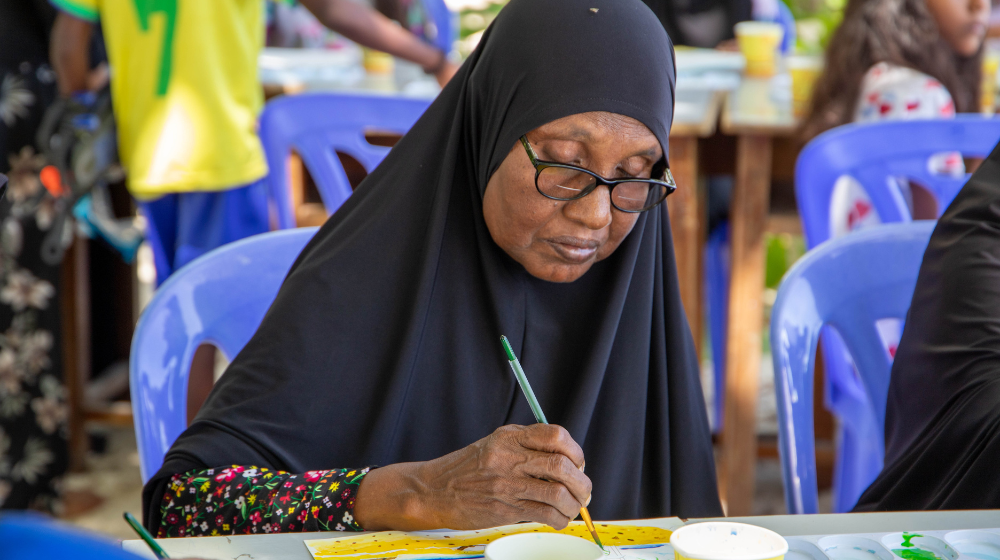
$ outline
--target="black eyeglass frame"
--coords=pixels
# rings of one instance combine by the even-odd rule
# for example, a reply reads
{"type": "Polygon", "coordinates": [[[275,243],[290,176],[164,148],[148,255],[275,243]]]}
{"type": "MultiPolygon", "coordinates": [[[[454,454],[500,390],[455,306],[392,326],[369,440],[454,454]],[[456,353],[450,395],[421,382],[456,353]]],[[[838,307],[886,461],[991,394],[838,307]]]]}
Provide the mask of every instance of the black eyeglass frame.
{"type": "Polygon", "coordinates": [[[521,135],[520,140],[525,149],[531,163],[536,170],[535,179],[536,190],[543,196],[552,200],[567,201],[580,199],[590,194],[600,186],[604,185],[609,188],[609,196],[616,186],[623,183],[636,182],[658,185],[665,187],[665,193],[657,202],[639,210],[630,210],[621,208],[614,202],[614,198],[610,197],[612,205],[620,211],[628,213],[640,213],[653,209],[677,189],[676,185],[665,158],[652,169],[655,174],[658,166],[663,165],[663,179],[642,178],[628,177],[620,179],[607,179],[587,169],[573,165],[541,160],[530,145],[526,135],[521,135]],[[581,172],[591,176],[597,180],[594,184],[577,195],[569,198],[551,196],[542,191],[538,184],[538,179],[541,172],[548,168],[561,168],[581,172]]]}

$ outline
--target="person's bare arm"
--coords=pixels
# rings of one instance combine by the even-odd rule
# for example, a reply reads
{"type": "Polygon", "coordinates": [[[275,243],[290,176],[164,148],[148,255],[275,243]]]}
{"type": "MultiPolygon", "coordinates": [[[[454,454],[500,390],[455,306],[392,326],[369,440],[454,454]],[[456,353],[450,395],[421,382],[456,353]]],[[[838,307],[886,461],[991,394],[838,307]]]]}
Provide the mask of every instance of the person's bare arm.
{"type": "Polygon", "coordinates": [[[434,47],[425,43],[377,11],[351,0],[301,0],[302,4],[315,15],[320,22],[327,27],[364,46],[388,53],[419,65],[426,71],[433,74],[443,86],[458,68],[447,60],[445,53],[434,47]]]}
{"type": "Polygon", "coordinates": [[[93,24],[62,12],[57,17],[51,34],[50,49],[51,64],[56,74],[60,95],[67,96],[75,92],[86,90],[91,87],[89,64],[89,44],[93,29],[93,24]]]}

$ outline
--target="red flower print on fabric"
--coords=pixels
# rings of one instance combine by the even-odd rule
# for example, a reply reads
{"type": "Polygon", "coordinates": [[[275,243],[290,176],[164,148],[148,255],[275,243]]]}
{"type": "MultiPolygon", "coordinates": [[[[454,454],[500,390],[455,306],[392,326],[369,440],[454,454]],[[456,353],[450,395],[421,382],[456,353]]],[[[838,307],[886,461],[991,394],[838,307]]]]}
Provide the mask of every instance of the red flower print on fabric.
{"type": "Polygon", "coordinates": [[[299,475],[257,467],[231,466],[225,468],[207,469],[178,474],[172,478],[160,504],[161,523],[157,530],[157,538],[303,531],[362,530],[352,516],[357,488],[371,468],[310,471],[299,475]]]}

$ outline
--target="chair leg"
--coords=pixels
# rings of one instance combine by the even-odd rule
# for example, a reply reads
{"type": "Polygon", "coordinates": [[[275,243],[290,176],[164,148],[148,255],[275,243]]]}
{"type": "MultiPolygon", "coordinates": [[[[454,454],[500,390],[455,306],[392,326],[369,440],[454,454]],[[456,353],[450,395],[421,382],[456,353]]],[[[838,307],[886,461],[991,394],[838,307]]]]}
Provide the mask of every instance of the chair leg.
{"type": "Polygon", "coordinates": [[[724,222],[715,228],[709,237],[705,250],[705,272],[707,299],[707,309],[711,343],[712,348],[714,391],[713,432],[720,433],[723,420],[725,390],[725,366],[729,287],[729,232],[728,223],[724,222]]]}

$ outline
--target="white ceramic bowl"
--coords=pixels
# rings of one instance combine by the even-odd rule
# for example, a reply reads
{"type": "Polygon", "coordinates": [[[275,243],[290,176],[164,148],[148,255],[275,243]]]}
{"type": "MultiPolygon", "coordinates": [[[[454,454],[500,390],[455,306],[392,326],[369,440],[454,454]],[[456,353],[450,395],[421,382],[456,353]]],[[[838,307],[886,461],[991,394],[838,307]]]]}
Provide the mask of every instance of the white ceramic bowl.
{"type": "Polygon", "coordinates": [[[775,532],[752,525],[730,522],[704,522],[685,526],[673,532],[669,543],[674,547],[676,560],[782,560],[788,549],[787,541],[775,532]]]}
{"type": "Polygon", "coordinates": [[[603,551],[594,543],[575,536],[553,533],[538,533],[532,532],[503,537],[487,545],[484,556],[488,560],[598,560],[604,557],[603,551]]]}

